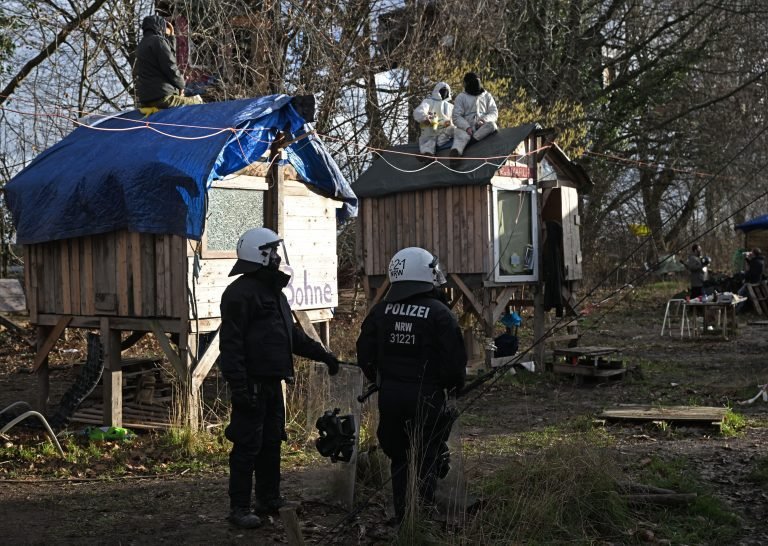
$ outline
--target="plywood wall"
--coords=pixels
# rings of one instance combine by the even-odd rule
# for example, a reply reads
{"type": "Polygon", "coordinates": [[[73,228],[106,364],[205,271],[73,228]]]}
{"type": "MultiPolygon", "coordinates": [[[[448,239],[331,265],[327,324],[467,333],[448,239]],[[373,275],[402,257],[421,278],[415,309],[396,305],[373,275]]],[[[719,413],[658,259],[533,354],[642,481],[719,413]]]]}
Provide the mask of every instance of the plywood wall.
{"type": "MultiPolygon", "coordinates": [[[[290,285],[284,290],[293,310],[327,309],[338,307],[336,228],[336,209],[342,205],[338,202],[311,192],[303,183],[295,180],[284,180],[284,212],[282,236],[285,242],[290,265],[285,268],[292,276],[290,285]]],[[[207,319],[220,318],[220,302],[223,291],[235,278],[227,276],[236,260],[233,255],[229,257],[203,258],[200,262],[200,275],[194,285],[197,309],[190,309],[190,318],[207,319]]],[[[193,262],[194,258],[189,256],[188,281],[192,287],[193,262]]]]}
{"type": "Polygon", "coordinates": [[[462,274],[486,273],[490,267],[489,186],[459,186],[400,193],[378,198],[365,198],[360,200],[358,224],[358,253],[366,275],[385,275],[391,258],[399,249],[410,246],[419,246],[437,255],[447,271],[462,274]]]}

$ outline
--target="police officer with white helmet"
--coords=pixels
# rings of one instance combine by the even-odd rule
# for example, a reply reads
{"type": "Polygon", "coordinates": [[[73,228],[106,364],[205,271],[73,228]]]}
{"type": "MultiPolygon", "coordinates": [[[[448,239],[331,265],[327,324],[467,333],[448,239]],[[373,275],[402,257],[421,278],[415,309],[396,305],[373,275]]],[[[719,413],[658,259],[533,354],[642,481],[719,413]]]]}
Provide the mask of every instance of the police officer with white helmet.
{"type": "Polygon", "coordinates": [[[364,321],[357,342],[358,363],[369,380],[378,382],[380,419],[377,434],[383,451],[391,460],[392,487],[397,521],[402,521],[406,511],[408,484],[408,453],[416,455],[420,501],[427,505],[432,504],[439,470],[439,460],[444,454],[446,396],[461,389],[464,383],[467,359],[462,334],[455,316],[444,302],[440,287],[447,282],[436,256],[421,248],[409,247],[396,252],[389,265],[388,274],[391,286],[383,301],[374,306],[364,321]]]}
{"type": "Polygon", "coordinates": [[[274,513],[287,503],[280,495],[280,458],[281,442],[286,439],[284,402],[281,381],[294,378],[293,354],[326,363],[330,374],[335,375],[339,369],[339,361],[319,343],[310,338],[294,323],[288,301],[282,291],[291,277],[279,270],[281,259],[278,249],[282,241],[274,231],[266,228],[253,228],[242,234],[237,245],[237,260],[229,276],[241,274],[223,293],[221,303],[220,368],[230,387],[232,407],[231,421],[224,434],[234,444],[229,458],[230,474],[229,488],[230,508],[229,521],[240,528],[255,528],[262,524],[257,513],[274,513]],[[256,494],[256,514],[251,511],[251,488],[256,494]]]}

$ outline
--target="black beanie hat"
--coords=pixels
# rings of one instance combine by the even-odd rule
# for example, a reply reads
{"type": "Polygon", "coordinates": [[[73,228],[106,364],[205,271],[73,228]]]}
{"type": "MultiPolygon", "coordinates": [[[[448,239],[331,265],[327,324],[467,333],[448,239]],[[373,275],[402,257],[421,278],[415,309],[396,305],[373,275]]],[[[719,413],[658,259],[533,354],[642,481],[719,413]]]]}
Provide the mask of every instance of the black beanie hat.
{"type": "Polygon", "coordinates": [[[473,95],[480,95],[484,90],[481,85],[479,77],[476,73],[472,72],[468,72],[464,77],[463,81],[465,90],[468,94],[473,95]]]}

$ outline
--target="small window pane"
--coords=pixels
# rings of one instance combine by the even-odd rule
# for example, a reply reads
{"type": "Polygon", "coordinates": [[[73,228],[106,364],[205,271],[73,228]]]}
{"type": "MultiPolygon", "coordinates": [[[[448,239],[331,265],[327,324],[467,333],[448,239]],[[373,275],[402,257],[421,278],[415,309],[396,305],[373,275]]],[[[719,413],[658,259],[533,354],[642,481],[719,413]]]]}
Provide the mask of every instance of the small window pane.
{"type": "Polygon", "coordinates": [[[499,274],[504,276],[533,275],[535,262],[531,213],[531,203],[532,193],[528,191],[498,191],[498,227],[499,249],[499,274]]]}
{"type": "Polygon", "coordinates": [[[237,242],[241,234],[248,229],[263,226],[263,220],[264,216],[263,207],[264,192],[256,190],[220,188],[213,187],[209,191],[208,216],[206,222],[207,249],[219,251],[235,250],[237,242]]]}

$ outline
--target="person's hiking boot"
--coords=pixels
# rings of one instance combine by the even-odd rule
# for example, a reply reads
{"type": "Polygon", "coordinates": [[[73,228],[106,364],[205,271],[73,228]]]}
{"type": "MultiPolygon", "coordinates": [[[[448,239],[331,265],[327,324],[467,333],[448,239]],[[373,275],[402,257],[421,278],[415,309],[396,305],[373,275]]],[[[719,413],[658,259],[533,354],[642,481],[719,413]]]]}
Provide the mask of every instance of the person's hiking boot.
{"type": "Polygon", "coordinates": [[[460,163],[456,158],[460,157],[460,155],[459,151],[455,149],[451,149],[449,154],[450,160],[450,168],[454,169],[458,169],[460,163]]]}
{"type": "Polygon", "coordinates": [[[262,523],[260,518],[254,513],[247,508],[241,507],[236,507],[231,509],[230,513],[227,519],[231,523],[239,528],[248,529],[254,529],[260,527],[262,523]]]}
{"type": "Polygon", "coordinates": [[[431,153],[427,152],[426,152],[419,156],[419,160],[423,163],[427,164],[432,163],[435,159],[435,155],[431,153]]]}
{"type": "Polygon", "coordinates": [[[301,507],[300,503],[286,500],[283,496],[271,499],[266,500],[260,499],[256,499],[254,506],[254,513],[262,515],[273,514],[277,514],[281,508],[291,508],[300,513],[301,507]]]}

